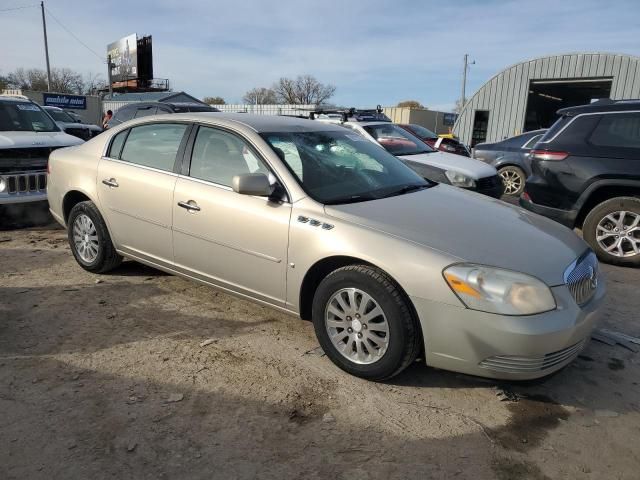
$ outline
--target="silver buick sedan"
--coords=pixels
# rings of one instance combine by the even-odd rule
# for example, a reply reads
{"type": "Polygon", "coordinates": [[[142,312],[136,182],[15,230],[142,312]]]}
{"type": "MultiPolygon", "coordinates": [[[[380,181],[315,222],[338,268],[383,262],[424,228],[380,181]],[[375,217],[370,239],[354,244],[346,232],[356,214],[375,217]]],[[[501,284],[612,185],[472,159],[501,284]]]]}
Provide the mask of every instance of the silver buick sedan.
{"type": "Polygon", "coordinates": [[[67,229],[72,252],[81,267],[98,274],[118,267],[123,256],[313,321],[317,339],[329,358],[340,368],[356,376],[378,381],[392,377],[420,357],[433,367],[493,378],[528,379],[544,376],[567,365],[586,346],[606,292],[595,256],[576,234],[552,221],[482,195],[425,180],[377,145],[341,127],[302,119],[238,114],[193,113],[149,117],[127,122],[80,146],[56,151],[50,156],[48,192],[52,214],[67,229]]]}

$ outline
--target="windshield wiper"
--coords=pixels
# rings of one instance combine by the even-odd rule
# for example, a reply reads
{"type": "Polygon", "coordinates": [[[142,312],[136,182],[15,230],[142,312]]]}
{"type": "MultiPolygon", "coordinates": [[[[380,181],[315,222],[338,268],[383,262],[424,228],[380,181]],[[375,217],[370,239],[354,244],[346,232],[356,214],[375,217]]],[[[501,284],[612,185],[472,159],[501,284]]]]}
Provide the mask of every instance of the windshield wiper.
{"type": "Polygon", "coordinates": [[[406,185],[399,188],[385,195],[380,198],[384,198],[401,195],[428,188],[432,185],[428,184],[409,184],[411,185],[406,185]]]}
{"type": "Polygon", "coordinates": [[[338,198],[330,200],[325,202],[326,205],[330,205],[345,204],[362,202],[366,201],[373,200],[380,198],[369,194],[360,194],[358,195],[352,195],[338,198]]]}

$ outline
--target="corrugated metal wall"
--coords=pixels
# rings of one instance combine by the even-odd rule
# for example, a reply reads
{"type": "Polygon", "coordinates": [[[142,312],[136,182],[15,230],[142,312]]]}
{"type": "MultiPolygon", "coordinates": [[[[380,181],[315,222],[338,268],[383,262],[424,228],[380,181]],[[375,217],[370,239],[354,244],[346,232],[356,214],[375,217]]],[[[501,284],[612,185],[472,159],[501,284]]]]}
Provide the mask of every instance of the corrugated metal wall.
{"type": "Polygon", "coordinates": [[[444,124],[445,112],[426,109],[419,109],[403,107],[384,107],[384,112],[394,123],[409,124],[418,124],[438,134],[443,134],[450,133],[450,126],[444,124]]]}
{"type": "Polygon", "coordinates": [[[627,55],[592,53],[584,53],[543,57],[520,63],[505,69],[485,83],[467,102],[456,122],[453,131],[466,145],[471,143],[475,110],[486,110],[490,111],[486,142],[494,142],[521,132],[524,125],[529,85],[531,80],[592,78],[607,77],[612,78],[611,99],[640,99],[640,58],[627,55]]]}

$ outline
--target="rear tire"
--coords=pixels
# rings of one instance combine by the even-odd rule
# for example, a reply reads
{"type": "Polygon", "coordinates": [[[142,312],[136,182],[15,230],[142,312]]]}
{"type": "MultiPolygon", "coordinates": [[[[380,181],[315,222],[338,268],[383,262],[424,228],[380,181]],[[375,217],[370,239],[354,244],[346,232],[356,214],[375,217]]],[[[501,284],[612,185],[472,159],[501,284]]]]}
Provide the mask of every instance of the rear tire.
{"type": "Polygon", "coordinates": [[[82,268],[93,273],[105,273],[115,268],[121,264],[122,258],[116,251],[103,218],[94,203],[90,201],[85,201],[77,204],[72,208],[67,221],[68,240],[75,259],[82,268]]]}
{"type": "Polygon", "coordinates": [[[603,202],[590,211],[583,224],[583,238],[592,248],[602,262],[620,266],[635,267],[640,266],[640,198],[632,197],[618,197],[603,202]]]}
{"type": "Polygon", "coordinates": [[[420,352],[422,344],[420,330],[405,294],[393,280],[379,269],[365,265],[353,265],[338,269],[331,273],[320,283],[313,300],[312,317],[317,338],[326,355],[341,369],[353,375],[370,380],[381,381],[397,375],[416,359],[420,352]]]}
{"type": "Polygon", "coordinates": [[[501,168],[497,171],[504,185],[504,195],[519,197],[523,192],[525,187],[526,175],[524,171],[519,167],[510,165],[501,168]]]}

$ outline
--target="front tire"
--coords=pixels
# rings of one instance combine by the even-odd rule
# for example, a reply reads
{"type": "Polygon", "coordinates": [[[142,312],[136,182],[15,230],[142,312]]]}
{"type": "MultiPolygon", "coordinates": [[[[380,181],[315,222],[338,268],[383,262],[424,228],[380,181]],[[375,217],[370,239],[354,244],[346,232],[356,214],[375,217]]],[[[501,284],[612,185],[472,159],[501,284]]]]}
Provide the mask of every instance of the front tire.
{"type": "Polygon", "coordinates": [[[341,369],[355,376],[371,380],[380,381],[397,375],[416,359],[421,350],[421,337],[419,328],[410,308],[409,301],[396,283],[381,270],[365,265],[352,265],[335,270],[321,282],[314,296],[312,315],[315,332],[321,346],[328,357],[341,369]]]}
{"type": "Polygon", "coordinates": [[[520,168],[516,166],[506,166],[499,169],[498,173],[504,185],[504,195],[519,197],[522,193],[524,191],[526,178],[525,172],[520,168]]]}
{"type": "Polygon", "coordinates": [[[85,201],[77,204],[72,208],[67,221],[68,239],[73,254],[78,264],[84,269],[93,273],[105,273],[120,265],[122,258],[116,251],[103,218],[94,203],[90,201],[85,201]]]}
{"type": "Polygon", "coordinates": [[[636,267],[640,266],[640,199],[635,197],[619,197],[605,201],[594,208],[587,216],[583,224],[583,237],[596,253],[601,261],[614,265],[636,267]]]}

